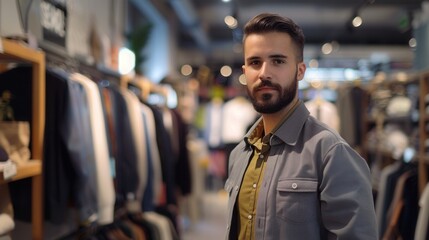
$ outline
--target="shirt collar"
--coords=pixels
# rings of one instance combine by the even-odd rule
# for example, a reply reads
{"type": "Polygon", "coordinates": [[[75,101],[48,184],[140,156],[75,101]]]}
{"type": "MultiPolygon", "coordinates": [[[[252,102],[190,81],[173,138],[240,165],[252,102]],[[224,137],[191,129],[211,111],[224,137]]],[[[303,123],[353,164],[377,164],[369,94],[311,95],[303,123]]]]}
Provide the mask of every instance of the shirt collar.
{"type": "MultiPolygon", "coordinates": [[[[296,144],[299,134],[301,131],[310,114],[305,105],[300,99],[293,110],[284,118],[280,121],[279,125],[274,128],[271,134],[269,134],[270,141],[270,145],[273,145],[277,143],[283,142],[287,144],[292,145],[296,144]]],[[[251,140],[252,141],[258,140],[256,138],[261,138],[263,133],[263,120],[261,116],[258,121],[251,127],[249,131],[246,135],[244,139],[247,144],[252,144],[251,140]]]]}
{"type": "Polygon", "coordinates": [[[251,132],[249,137],[247,139],[248,144],[253,145],[254,148],[257,152],[264,153],[270,150],[270,139],[272,135],[270,132],[269,134],[264,136],[264,130],[263,121],[260,121],[257,125],[255,129],[251,132]]]}

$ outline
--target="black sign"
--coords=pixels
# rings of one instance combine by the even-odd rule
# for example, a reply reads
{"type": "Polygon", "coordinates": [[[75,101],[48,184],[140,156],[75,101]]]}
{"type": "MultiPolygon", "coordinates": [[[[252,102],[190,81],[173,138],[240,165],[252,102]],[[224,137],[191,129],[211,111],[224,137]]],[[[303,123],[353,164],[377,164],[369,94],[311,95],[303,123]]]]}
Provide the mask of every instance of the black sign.
{"type": "Polygon", "coordinates": [[[47,41],[52,42],[62,47],[66,47],[67,23],[67,11],[66,6],[52,1],[46,0],[42,0],[40,4],[41,14],[41,23],[43,31],[43,39],[47,41]]]}

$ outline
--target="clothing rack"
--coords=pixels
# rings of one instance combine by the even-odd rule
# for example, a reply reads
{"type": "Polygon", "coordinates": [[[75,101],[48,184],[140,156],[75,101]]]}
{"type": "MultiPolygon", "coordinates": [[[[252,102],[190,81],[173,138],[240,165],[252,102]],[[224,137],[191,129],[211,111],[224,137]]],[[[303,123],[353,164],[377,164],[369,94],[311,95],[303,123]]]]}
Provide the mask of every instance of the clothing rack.
{"type": "Polygon", "coordinates": [[[150,94],[153,93],[158,94],[167,99],[168,93],[167,95],[167,91],[164,86],[151,82],[150,80],[144,77],[140,76],[134,77],[128,77],[130,76],[122,78],[122,81],[121,86],[122,86],[126,89],[131,87],[137,89],[141,98],[144,100],[147,100],[150,94]]]}
{"type": "Polygon", "coordinates": [[[46,61],[47,65],[52,65],[61,67],[65,67],[69,68],[71,67],[75,68],[79,65],[78,64],[77,60],[72,58],[63,48],[56,46],[55,45],[43,42],[40,42],[39,45],[40,49],[42,49],[45,54],[46,61]]]}
{"type": "Polygon", "coordinates": [[[64,49],[58,47],[51,44],[41,43],[40,48],[46,53],[46,60],[47,66],[52,66],[57,67],[74,72],[78,72],[82,74],[87,76],[94,81],[99,82],[97,81],[107,80],[116,84],[120,84],[121,80],[123,77],[120,73],[112,69],[99,65],[95,65],[86,59],[77,57],[73,57],[68,54],[64,49]]]}
{"type": "Polygon", "coordinates": [[[124,89],[130,89],[135,90],[137,91],[139,96],[144,99],[146,100],[150,92],[150,81],[143,77],[137,77],[129,75],[127,75],[121,79],[121,87],[124,89]]]}

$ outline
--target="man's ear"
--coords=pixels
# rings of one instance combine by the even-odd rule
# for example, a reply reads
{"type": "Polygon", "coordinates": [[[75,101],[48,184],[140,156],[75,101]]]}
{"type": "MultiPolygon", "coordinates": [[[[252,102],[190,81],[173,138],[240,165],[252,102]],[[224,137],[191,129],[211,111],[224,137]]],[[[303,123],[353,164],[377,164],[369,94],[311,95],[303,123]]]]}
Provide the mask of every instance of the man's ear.
{"type": "Polygon", "coordinates": [[[303,79],[305,74],[306,68],[306,66],[304,62],[299,62],[297,66],[297,78],[299,81],[303,79]]]}
{"type": "Polygon", "coordinates": [[[239,80],[240,84],[245,85],[247,85],[247,81],[245,75],[245,67],[246,66],[242,65],[242,76],[240,76],[239,80]]]}

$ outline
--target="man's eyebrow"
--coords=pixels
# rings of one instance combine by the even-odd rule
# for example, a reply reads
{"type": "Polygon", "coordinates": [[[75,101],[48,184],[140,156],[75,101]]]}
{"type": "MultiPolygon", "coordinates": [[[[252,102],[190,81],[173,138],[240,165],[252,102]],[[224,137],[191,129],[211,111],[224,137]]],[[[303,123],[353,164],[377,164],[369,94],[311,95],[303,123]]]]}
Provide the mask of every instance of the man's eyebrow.
{"type": "Polygon", "coordinates": [[[286,58],[284,59],[288,58],[286,55],[280,54],[273,54],[275,55],[270,55],[269,58],[286,58]]]}
{"type": "Polygon", "coordinates": [[[259,58],[261,57],[253,56],[245,59],[247,60],[245,61],[249,61],[261,59],[259,58]]]}
{"type": "Polygon", "coordinates": [[[262,58],[257,56],[254,56],[246,58],[246,60],[253,60],[262,58]]]}
{"type": "MultiPolygon", "coordinates": [[[[281,54],[272,54],[274,55],[270,55],[269,58],[274,59],[279,58],[285,59],[289,58],[285,55],[281,54]]],[[[262,58],[257,56],[251,56],[253,57],[246,58],[246,62],[248,61],[259,60],[262,58]]]]}

